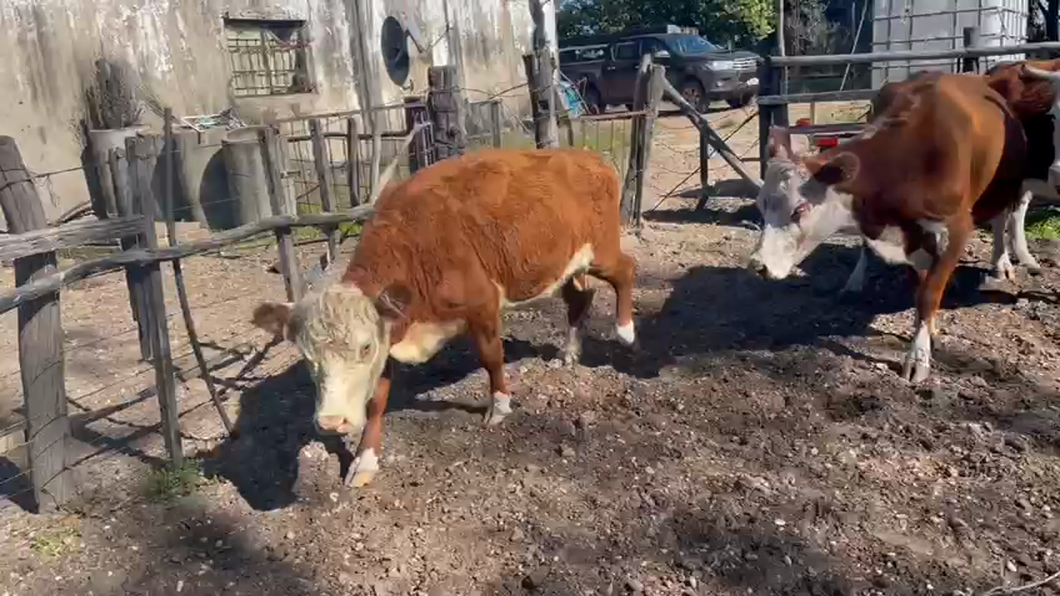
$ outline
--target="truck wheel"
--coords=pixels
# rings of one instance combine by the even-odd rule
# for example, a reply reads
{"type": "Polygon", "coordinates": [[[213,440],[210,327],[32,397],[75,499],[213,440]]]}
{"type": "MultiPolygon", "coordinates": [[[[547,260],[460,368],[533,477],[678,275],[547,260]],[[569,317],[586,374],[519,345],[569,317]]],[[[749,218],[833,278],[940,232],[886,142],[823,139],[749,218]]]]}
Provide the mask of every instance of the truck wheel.
{"type": "Polygon", "coordinates": [[[709,98],[707,98],[702,85],[699,81],[692,79],[687,79],[680,86],[679,91],[683,98],[691,104],[698,112],[703,113],[708,111],[710,103],[709,98]]]}

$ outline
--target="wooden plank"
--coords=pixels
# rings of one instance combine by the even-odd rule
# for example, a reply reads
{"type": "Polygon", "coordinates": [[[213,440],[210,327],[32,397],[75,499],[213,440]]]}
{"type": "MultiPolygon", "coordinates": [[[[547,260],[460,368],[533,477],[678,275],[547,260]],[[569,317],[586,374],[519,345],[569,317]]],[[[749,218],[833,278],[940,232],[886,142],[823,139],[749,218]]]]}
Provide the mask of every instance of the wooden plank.
{"type": "Polygon", "coordinates": [[[50,227],[19,234],[8,234],[0,235],[0,260],[4,261],[78,247],[89,243],[103,241],[122,237],[139,232],[144,224],[144,217],[132,216],[101,220],[82,221],[64,224],[57,227],[50,227]]]}
{"type": "Polygon", "coordinates": [[[838,135],[857,134],[863,130],[868,123],[842,123],[840,124],[798,125],[788,127],[789,133],[806,135],[813,134],[827,134],[838,135]]]}
{"type": "MultiPolygon", "coordinates": [[[[332,195],[333,187],[333,181],[330,158],[320,122],[317,118],[309,121],[310,132],[312,139],[312,151],[318,182],[323,211],[330,212],[336,210],[332,195]]],[[[328,264],[333,263],[338,257],[340,233],[337,227],[327,230],[328,241],[326,255],[328,264]]]]}
{"type": "Polygon", "coordinates": [[[181,243],[171,248],[145,249],[129,251],[93,260],[81,262],[67,269],[36,279],[32,283],[22,284],[15,289],[0,293],[0,314],[16,308],[27,301],[32,300],[93,275],[118,270],[131,263],[146,265],[179,259],[219,249],[279,228],[288,227],[333,225],[339,223],[365,221],[370,218],[373,211],[370,206],[362,206],[357,208],[333,213],[320,213],[297,216],[275,216],[220,233],[210,238],[194,242],[181,243]]]}
{"type": "Polygon", "coordinates": [[[1046,50],[1060,50],[1060,42],[1047,42],[1015,45],[1011,46],[996,46],[939,50],[905,50],[856,54],[837,54],[829,55],[772,57],[775,66],[818,66],[890,62],[912,60],[952,60],[1031,53],[1046,50]]]}
{"type": "MultiPolygon", "coordinates": [[[[262,150],[263,164],[266,170],[267,186],[274,215],[293,215],[294,210],[289,204],[281,178],[279,160],[276,149],[276,131],[271,127],[263,127],[259,133],[259,138],[262,150]]],[[[281,273],[284,279],[287,298],[290,302],[297,301],[301,292],[300,273],[293,242],[291,226],[283,226],[275,229],[278,246],[281,273]]]]}
{"type": "MultiPolygon", "coordinates": [[[[177,469],[183,462],[183,448],[180,435],[179,414],[175,369],[172,357],[160,263],[155,262],[144,266],[146,282],[146,310],[154,359],[162,435],[172,466],[177,469]]],[[[167,107],[164,112],[164,120],[162,208],[167,217],[167,242],[176,243],[175,225],[169,216],[174,210],[175,158],[174,153],[175,147],[172,129],[172,111],[167,107]]],[[[139,204],[142,213],[154,213],[154,205],[139,204]]],[[[157,238],[144,238],[149,248],[157,248],[157,238]]],[[[144,193],[145,198],[154,196],[144,193]]]]}
{"type": "Polygon", "coordinates": [[[349,186],[350,200],[350,208],[355,207],[361,204],[360,195],[360,165],[359,146],[358,123],[355,118],[351,117],[346,120],[347,128],[346,136],[347,164],[347,185],[349,186]]]}
{"type": "MultiPolygon", "coordinates": [[[[117,212],[122,217],[134,217],[133,194],[139,191],[134,163],[136,159],[136,137],[130,137],[126,139],[126,147],[125,151],[111,150],[109,157],[109,164],[114,187],[117,212]],[[119,164],[119,159],[125,165],[119,164]]],[[[150,361],[153,355],[153,346],[150,340],[150,331],[147,319],[143,314],[147,308],[143,269],[137,265],[125,266],[125,275],[133,319],[137,324],[139,342],[142,360],[150,361]]],[[[134,233],[120,239],[122,252],[143,246],[143,226],[134,233]]]]}
{"type": "MultiPolygon", "coordinates": [[[[381,131],[380,136],[381,140],[394,141],[400,140],[404,136],[404,132],[400,131],[381,131]]],[[[283,137],[286,141],[291,143],[298,142],[311,142],[313,138],[311,134],[305,134],[303,135],[292,135],[283,137]]],[[[347,133],[343,132],[325,132],[321,134],[325,138],[347,138],[347,133]]],[[[365,141],[371,141],[373,137],[369,134],[359,134],[357,139],[365,141]]],[[[425,105],[421,101],[418,105],[425,105]]]]}
{"type": "MultiPolygon", "coordinates": [[[[38,511],[49,510],[55,505],[62,505],[73,494],[73,484],[67,469],[67,442],[70,433],[64,379],[63,338],[60,310],[60,295],[54,291],[21,304],[18,314],[18,343],[20,371],[27,423],[26,436],[34,505],[38,511]]],[[[45,227],[47,223],[41,202],[14,139],[7,136],[0,136],[0,205],[11,232],[24,233],[45,227]]],[[[48,277],[56,272],[56,256],[53,252],[20,258],[15,261],[15,285],[23,285],[48,277]]]]}
{"type": "Polygon", "coordinates": [[[760,95],[757,101],[759,106],[777,106],[797,103],[853,101],[872,100],[878,93],[878,89],[869,89],[865,90],[854,90],[778,95],[760,95]]]}
{"type": "MultiPolygon", "coordinates": [[[[233,426],[222,404],[207,365],[196,330],[183,274],[181,260],[177,259],[172,262],[177,293],[183,319],[196,362],[200,369],[205,384],[227,434],[232,435],[233,426]]],[[[175,160],[171,151],[167,151],[165,156],[163,193],[167,196],[165,203],[169,209],[166,217],[168,245],[173,248],[177,243],[175,231],[176,221],[173,197],[175,190],[173,185],[175,169],[175,160]]],[[[170,389],[162,383],[158,383],[160,402],[167,402],[165,410],[177,411],[175,393],[172,400],[164,393],[170,389]]],[[[165,147],[174,147],[172,127],[166,125],[165,132],[166,136],[165,147]]],[[[163,420],[170,425],[168,418],[164,415],[163,420]]],[[[179,422],[174,417],[171,422],[179,422]]],[[[166,107],[167,116],[171,115],[166,107]]],[[[173,367],[172,360],[168,366],[173,367]]],[[[168,329],[166,342],[168,345],[168,329]]],[[[168,371],[162,370],[162,375],[168,371]]],[[[174,465],[178,464],[175,458],[174,465]]]]}

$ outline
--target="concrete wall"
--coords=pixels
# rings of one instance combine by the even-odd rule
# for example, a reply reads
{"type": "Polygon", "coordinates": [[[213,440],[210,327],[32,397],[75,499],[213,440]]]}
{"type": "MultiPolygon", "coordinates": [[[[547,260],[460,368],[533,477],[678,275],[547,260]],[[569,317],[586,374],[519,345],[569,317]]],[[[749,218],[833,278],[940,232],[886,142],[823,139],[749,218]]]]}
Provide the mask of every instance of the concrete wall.
{"type": "MultiPolygon", "coordinates": [[[[200,0],[196,2],[173,0],[0,0],[0,87],[6,90],[0,106],[0,133],[16,137],[30,170],[44,172],[79,166],[80,149],[76,126],[83,113],[82,87],[91,82],[94,62],[100,57],[128,65],[137,73],[143,95],[173,108],[176,115],[217,113],[234,101],[244,119],[255,123],[270,114],[280,118],[330,111],[357,109],[361,102],[356,81],[358,61],[352,55],[350,10],[342,0],[200,0]],[[306,19],[311,40],[310,71],[317,92],[292,96],[230,100],[228,90],[230,63],[224,44],[223,19],[226,15],[233,18],[306,19]]],[[[426,91],[426,69],[430,64],[459,64],[464,87],[484,92],[467,91],[468,100],[484,99],[485,95],[523,82],[521,56],[529,47],[532,28],[527,0],[365,0],[369,57],[384,102],[399,102],[404,95],[426,91]],[[405,89],[398,88],[387,78],[381,57],[380,32],[383,19],[391,14],[415,21],[431,51],[421,57],[412,46],[412,73],[405,89]]],[[[82,174],[75,172],[52,177],[43,196],[51,215],[88,198],[82,174]]],[[[555,40],[553,2],[546,5],[550,40],[555,40]]],[[[159,117],[145,109],[144,124],[159,126],[159,117]]],[[[519,110],[526,107],[525,97],[517,97],[509,105],[519,110]]]]}

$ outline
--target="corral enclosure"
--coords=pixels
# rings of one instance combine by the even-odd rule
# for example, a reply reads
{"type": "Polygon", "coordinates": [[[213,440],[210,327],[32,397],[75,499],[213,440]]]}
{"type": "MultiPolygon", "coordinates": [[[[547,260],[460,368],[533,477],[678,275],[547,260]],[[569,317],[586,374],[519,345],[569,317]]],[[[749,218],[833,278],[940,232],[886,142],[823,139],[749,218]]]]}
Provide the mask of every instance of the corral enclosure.
{"type": "MultiPolygon", "coordinates": [[[[656,118],[647,171],[637,171],[630,130],[644,125],[643,115],[582,119],[559,131],[559,141],[602,152],[616,166],[643,175],[644,227],[624,240],[639,262],[635,301],[641,353],[621,350],[612,336],[611,290],[598,291],[581,365],[567,369],[557,357],[567,320],[558,300],[507,314],[505,348],[517,412],[496,430],[483,430],[479,420],[487,383],[469,343],[460,340],[425,365],[401,368],[393,389],[380,475],[371,487],[351,491],[340,487],[338,446],[317,436],[310,422],[314,388],[294,348],[250,327],[252,305],[287,294],[276,244],[291,243],[302,272],[324,254],[332,229],[292,228],[180,259],[208,373],[198,374],[169,264],[161,267],[174,362],[179,440],[188,462],[168,469],[153,363],[143,361],[127,280],[120,271],[79,281],[60,294],[71,430],[69,465],[80,492],[62,509],[38,516],[20,512],[26,481],[15,455],[0,456],[6,507],[0,509],[1,589],[14,594],[502,594],[802,595],[977,594],[994,585],[1023,583],[1059,570],[1057,419],[1058,248],[1043,240],[1031,247],[1048,264],[1043,274],[991,298],[974,289],[991,247],[983,234],[970,246],[941,320],[937,370],[923,387],[903,383],[896,373],[909,331],[909,289],[902,270],[873,263],[865,297],[843,302],[836,294],[858,257],[850,238],[826,243],[802,265],[808,276],[770,283],[745,269],[758,217],[747,182],[736,178],[729,157],[750,162],[760,150],[755,107],[703,115],[734,155],[721,158],[704,147],[705,130],[671,114],[656,118]],[[203,379],[211,379],[236,433],[227,435],[203,379]]],[[[282,191],[291,217],[327,219],[320,211],[350,207],[364,185],[370,149],[356,114],[341,111],[276,123],[285,161],[282,191]]],[[[435,158],[422,146],[416,104],[394,109],[381,162],[397,158],[400,177],[435,158]]],[[[535,142],[527,127],[495,124],[498,102],[475,103],[464,117],[470,145],[530,146],[535,142]]],[[[848,126],[866,113],[866,101],[798,102],[784,103],[784,120],[848,126]]],[[[21,385],[15,361],[18,320],[12,312],[0,318],[0,332],[12,357],[0,377],[7,396],[21,385]]],[[[170,230],[154,225],[159,244],[204,242],[219,235],[188,222],[170,230]]],[[[60,270],[95,256],[60,250],[60,270]]],[[[1,270],[5,293],[18,285],[10,269],[1,270]]],[[[333,265],[343,268],[349,256],[347,243],[333,265]]]]}

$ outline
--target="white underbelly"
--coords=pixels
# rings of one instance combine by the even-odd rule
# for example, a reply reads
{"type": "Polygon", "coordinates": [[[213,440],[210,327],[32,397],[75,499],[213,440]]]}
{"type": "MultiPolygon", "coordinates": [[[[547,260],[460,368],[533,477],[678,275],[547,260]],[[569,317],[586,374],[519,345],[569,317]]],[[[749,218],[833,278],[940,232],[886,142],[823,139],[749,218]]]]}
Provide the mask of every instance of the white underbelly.
{"type": "Polygon", "coordinates": [[[503,286],[496,284],[500,294],[500,308],[504,310],[521,306],[549,297],[555,296],[563,285],[577,274],[588,270],[594,258],[594,251],[591,244],[585,244],[574,254],[558,278],[537,295],[527,299],[515,301],[510,301],[505,297],[506,292],[503,286]]]}

